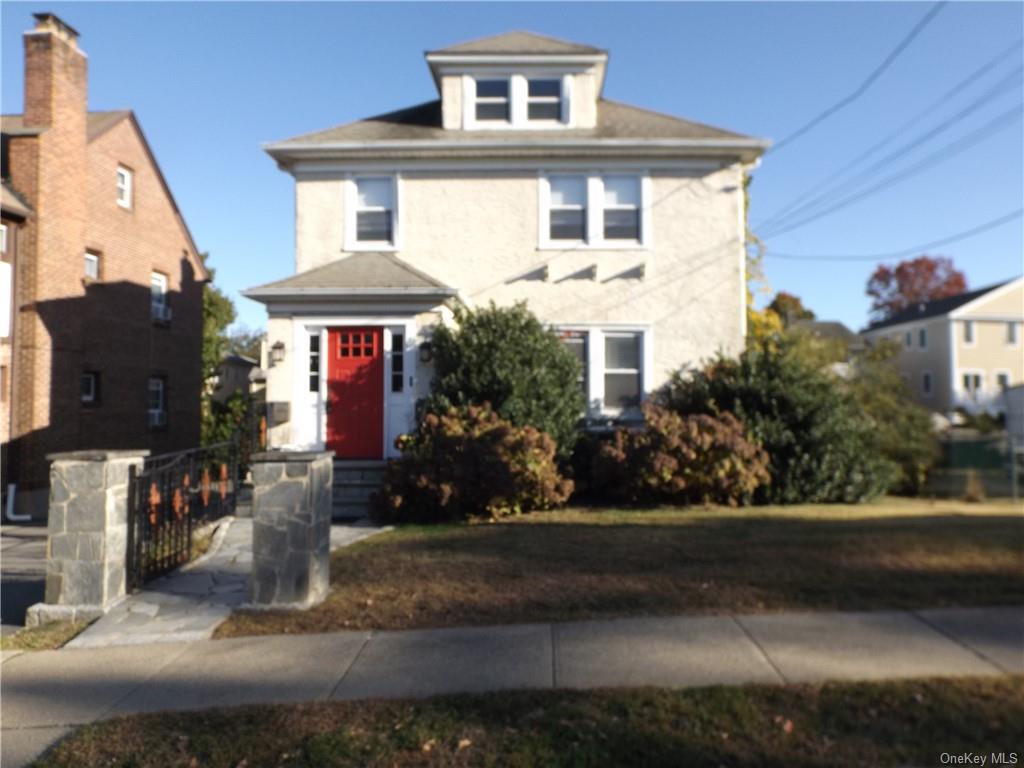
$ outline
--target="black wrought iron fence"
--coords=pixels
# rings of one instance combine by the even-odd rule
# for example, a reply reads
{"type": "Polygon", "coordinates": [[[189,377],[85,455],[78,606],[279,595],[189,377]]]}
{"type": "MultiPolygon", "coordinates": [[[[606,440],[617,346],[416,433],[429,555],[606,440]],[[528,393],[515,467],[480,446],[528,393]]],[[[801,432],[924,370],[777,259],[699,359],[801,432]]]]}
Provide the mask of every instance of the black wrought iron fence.
{"type": "Polygon", "coordinates": [[[207,447],[149,457],[141,469],[133,467],[130,471],[128,492],[127,571],[127,586],[129,590],[138,588],[147,581],[182,565],[190,559],[194,529],[202,523],[234,512],[240,477],[240,436],[236,435],[232,440],[207,447]]]}

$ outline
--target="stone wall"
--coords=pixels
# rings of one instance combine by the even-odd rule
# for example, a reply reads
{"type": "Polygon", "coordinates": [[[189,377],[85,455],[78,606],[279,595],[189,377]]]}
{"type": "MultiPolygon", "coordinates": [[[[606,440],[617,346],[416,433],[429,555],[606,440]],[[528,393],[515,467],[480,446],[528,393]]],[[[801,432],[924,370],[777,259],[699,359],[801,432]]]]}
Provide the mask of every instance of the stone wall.
{"type": "Polygon", "coordinates": [[[125,569],[127,538],[127,500],[129,469],[133,466],[141,468],[147,451],[82,451],[51,456],[45,602],[31,607],[25,623],[29,626],[64,619],[90,619],[98,617],[125,595],[125,569]]]}
{"type": "Polygon", "coordinates": [[[256,605],[307,607],[323,601],[329,586],[330,529],[332,512],[333,452],[266,452],[251,456],[254,486],[253,503],[253,568],[250,585],[252,603],[256,605]]]}

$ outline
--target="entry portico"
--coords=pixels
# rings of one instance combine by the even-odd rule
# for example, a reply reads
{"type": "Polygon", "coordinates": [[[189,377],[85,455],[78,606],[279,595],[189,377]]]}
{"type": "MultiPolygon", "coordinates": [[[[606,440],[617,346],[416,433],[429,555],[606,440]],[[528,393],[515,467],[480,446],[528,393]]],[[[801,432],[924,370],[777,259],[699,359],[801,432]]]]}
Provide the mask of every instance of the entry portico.
{"type": "Polygon", "coordinates": [[[277,375],[268,377],[268,402],[288,405],[271,409],[269,444],[281,447],[335,451],[337,458],[378,460],[396,455],[395,438],[412,429],[416,399],[425,395],[429,386],[429,334],[450,310],[443,303],[456,294],[455,290],[388,253],[361,252],[283,280],[246,290],[243,294],[266,305],[269,317],[268,338],[272,366],[283,366],[277,375]]]}

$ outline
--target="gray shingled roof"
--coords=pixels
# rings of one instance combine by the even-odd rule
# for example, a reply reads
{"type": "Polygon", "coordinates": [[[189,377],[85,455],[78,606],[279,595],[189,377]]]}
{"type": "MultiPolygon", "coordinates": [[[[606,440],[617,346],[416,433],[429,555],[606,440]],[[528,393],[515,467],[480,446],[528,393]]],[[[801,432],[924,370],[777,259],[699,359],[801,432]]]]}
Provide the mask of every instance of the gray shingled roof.
{"type": "MultiPolygon", "coordinates": [[[[87,137],[90,141],[103,133],[118,122],[130,115],[130,110],[114,110],[112,111],[89,111],[87,118],[87,137]]],[[[23,114],[0,115],[0,131],[5,134],[14,135],[35,135],[45,130],[47,126],[25,126],[23,114]]]]}
{"type": "Polygon", "coordinates": [[[487,140],[513,143],[532,142],[555,145],[562,141],[590,139],[747,139],[751,137],[704,124],[651,111],[618,102],[602,99],[598,103],[597,127],[590,129],[568,129],[560,131],[450,131],[442,128],[440,100],[436,100],[396,111],[275,142],[272,148],[321,143],[377,141],[441,140],[454,142],[487,140]]]}
{"type": "Polygon", "coordinates": [[[604,50],[591,46],[571,42],[526,31],[514,31],[507,33],[476,39],[429,52],[427,54],[508,54],[512,55],[589,54],[606,54],[604,50]]]}
{"type": "Polygon", "coordinates": [[[956,295],[917,304],[902,310],[887,319],[870,324],[865,330],[872,331],[904,323],[917,321],[947,314],[964,305],[1012,281],[1008,280],[982,288],[956,295]]]}
{"type": "Polygon", "coordinates": [[[257,300],[288,297],[383,295],[421,295],[450,296],[456,294],[455,290],[388,253],[367,252],[355,254],[282,280],[255,287],[242,292],[246,296],[257,300]]]}

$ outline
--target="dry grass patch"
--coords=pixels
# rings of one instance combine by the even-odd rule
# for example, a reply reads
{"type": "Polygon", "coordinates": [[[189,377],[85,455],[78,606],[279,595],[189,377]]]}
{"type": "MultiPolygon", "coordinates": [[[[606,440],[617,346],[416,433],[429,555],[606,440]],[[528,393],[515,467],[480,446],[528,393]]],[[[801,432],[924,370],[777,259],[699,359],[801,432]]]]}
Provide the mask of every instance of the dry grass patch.
{"type": "Polygon", "coordinates": [[[0,637],[0,650],[8,651],[13,650],[33,651],[57,649],[69,642],[86,628],[90,622],[57,621],[30,628],[26,627],[9,636],[0,637]]]}
{"type": "Polygon", "coordinates": [[[642,615],[803,610],[855,610],[1010,604],[1024,603],[1024,516],[1011,505],[888,500],[878,505],[663,509],[644,511],[572,509],[486,524],[402,528],[333,553],[331,593],[323,604],[305,612],[237,612],[218,631],[217,636],[375,628],[396,629],[550,621],[642,615]]]}
{"type": "Polygon", "coordinates": [[[814,686],[711,688],[678,691],[654,690],[575,692],[513,692],[407,701],[340,702],[132,716],[86,726],[38,763],[39,768],[131,766],[135,768],[226,768],[380,766],[703,766],[813,767],[939,765],[941,753],[1019,752],[1024,740],[1024,678],[1004,678],[829,684],[814,686]]]}

